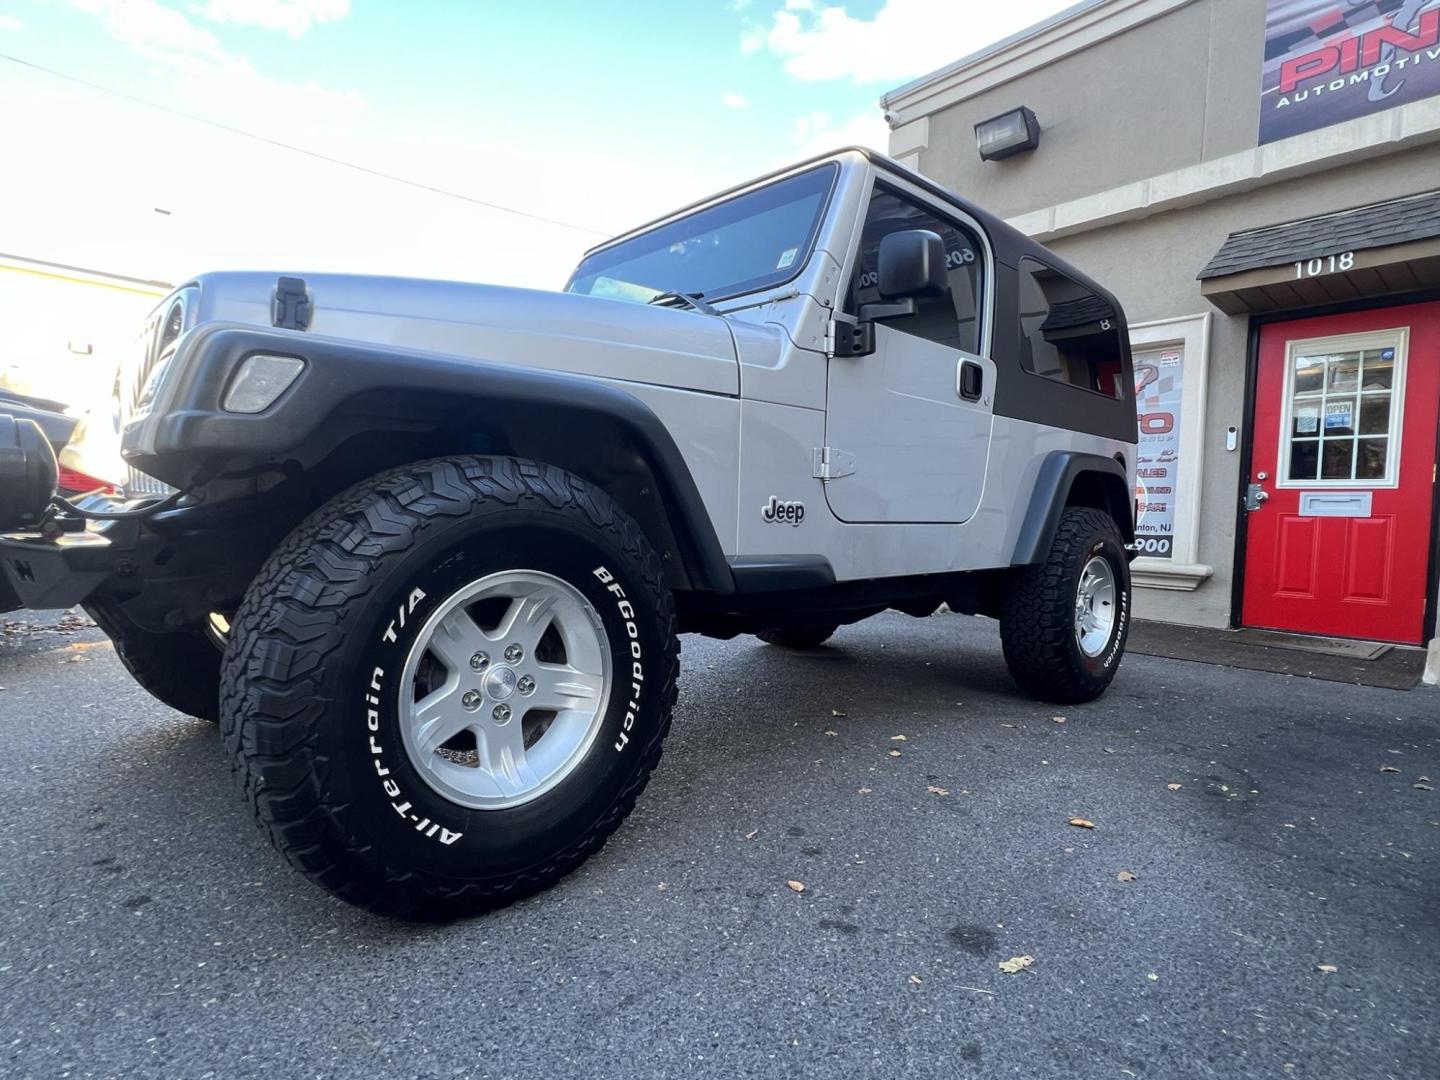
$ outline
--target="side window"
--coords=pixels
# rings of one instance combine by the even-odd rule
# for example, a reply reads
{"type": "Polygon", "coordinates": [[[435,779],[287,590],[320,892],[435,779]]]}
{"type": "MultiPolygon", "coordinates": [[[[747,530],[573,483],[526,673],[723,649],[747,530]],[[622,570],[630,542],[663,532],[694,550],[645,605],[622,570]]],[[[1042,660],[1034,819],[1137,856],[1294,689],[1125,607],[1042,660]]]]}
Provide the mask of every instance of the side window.
{"type": "Polygon", "coordinates": [[[1125,398],[1120,321],[1112,305],[1083,285],[1029,257],[1021,259],[1018,273],[1021,362],[1026,371],[1117,399],[1125,398]]]}
{"type": "Polygon", "coordinates": [[[948,288],[942,296],[919,298],[917,314],[885,320],[884,324],[898,331],[919,336],[951,348],[976,354],[980,340],[979,311],[982,293],[983,249],[973,232],[877,184],[866,215],[858,262],[850,287],[846,310],[854,315],[862,304],[884,302],[878,291],[878,251],[882,238],[896,231],[923,229],[938,233],[944,242],[947,255],[948,288]]]}

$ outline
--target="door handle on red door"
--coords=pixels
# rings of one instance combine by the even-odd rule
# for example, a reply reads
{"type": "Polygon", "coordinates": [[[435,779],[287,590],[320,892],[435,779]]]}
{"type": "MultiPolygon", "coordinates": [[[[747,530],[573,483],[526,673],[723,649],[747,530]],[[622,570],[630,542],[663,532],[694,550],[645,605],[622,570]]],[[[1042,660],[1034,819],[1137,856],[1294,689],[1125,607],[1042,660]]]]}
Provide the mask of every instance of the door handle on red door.
{"type": "Polygon", "coordinates": [[[1271,496],[1257,483],[1252,483],[1247,486],[1245,498],[1245,510],[1250,511],[1258,510],[1261,504],[1271,496]]]}
{"type": "Polygon", "coordinates": [[[976,401],[980,400],[983,390],[984,371],[980,364],[970,360],[960,360],[957,372],[957,393],[963,399],[969,401],[976,401]]]}

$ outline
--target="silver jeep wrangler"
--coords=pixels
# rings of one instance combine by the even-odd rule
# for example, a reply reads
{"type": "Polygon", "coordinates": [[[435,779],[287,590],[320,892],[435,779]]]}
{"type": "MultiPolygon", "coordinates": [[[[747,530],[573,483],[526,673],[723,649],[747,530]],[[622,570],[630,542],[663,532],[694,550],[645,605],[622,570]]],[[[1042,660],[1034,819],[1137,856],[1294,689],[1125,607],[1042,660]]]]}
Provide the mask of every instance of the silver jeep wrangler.
{"type": "Polygon", "coordinates": [[[160,305],[117,389],[124,497],[59,498],[52,450],[32,421],[0,416],[0,609],[84,607],[111,637],[126,668],[163,703],[218,721],[244,795],[280,852],[312,880],[366,909],[413,918],[452,918],[505,903],[551,884],[596,851],[630,811],[660,756],[678,686],[678,634],[755,635],[779,648],[818,648],[837,627],[891,608],[924,617],[940,607],[998,618],[1006,659],[1021,689],[1052,702],[1082,702],[1105,691],[1124,652],[1129,616],[1136,422],[1125,318],[1111,294],[995,218],[886,158],[853,148],[773,174],[667,216],[589,251],[560,294],[435,281],[328,275],[207,274],[186,283],[160,305]]]}

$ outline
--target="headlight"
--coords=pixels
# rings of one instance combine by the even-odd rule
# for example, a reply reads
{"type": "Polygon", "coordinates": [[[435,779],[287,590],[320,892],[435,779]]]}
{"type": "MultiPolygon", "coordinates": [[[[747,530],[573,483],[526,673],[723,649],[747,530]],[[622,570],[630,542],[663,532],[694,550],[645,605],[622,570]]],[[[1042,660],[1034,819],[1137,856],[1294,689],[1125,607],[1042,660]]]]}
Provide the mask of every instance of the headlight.
{"type": "Polygon", "coordinates": [[[233,378],[222,403],[226,411],[245,414],[260,413],[272,405],[293,383],[303,370],[304,361],[295,357],[261,354],[247,357],[233,378]]]}

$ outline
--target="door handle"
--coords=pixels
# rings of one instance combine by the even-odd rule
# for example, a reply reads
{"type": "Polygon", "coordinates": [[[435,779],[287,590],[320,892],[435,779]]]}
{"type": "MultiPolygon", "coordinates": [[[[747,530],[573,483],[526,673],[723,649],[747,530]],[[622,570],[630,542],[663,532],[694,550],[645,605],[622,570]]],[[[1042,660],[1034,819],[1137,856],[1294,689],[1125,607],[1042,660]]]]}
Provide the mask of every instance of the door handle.
{"type": "Polygon", "coordinates": [[[957,372],[957,394],[963,399],[969,401],[978,401],[982,397],[984,372],[980,364],[970,360],[961,360],[957,372]]]}

